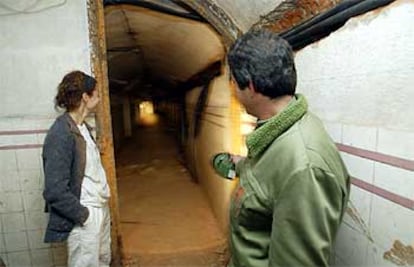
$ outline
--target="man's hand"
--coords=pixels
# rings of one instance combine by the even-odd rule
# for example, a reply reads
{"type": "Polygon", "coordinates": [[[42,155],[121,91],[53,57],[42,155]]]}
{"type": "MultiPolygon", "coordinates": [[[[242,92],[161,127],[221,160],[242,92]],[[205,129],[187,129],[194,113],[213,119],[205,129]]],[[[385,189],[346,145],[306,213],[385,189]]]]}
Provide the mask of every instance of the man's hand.
{"type": "Polygon", "coordinates": [[[241,160],[245,159],[245,157],[240,155],[236,155],[230,154],[231,159],[234,164],[236,164],[241,160]]]}
{"type": "Polygon", "coordinates": [[[236,174],[235,171],[235,163],[233,162],[231,154],[230,154],[226,152],[220,152],[222,153],[215,154],[212,158],[211,162],[213,167],[217,174],[218,174],[222,177],[229,179],[234,179],[236,174]]]}

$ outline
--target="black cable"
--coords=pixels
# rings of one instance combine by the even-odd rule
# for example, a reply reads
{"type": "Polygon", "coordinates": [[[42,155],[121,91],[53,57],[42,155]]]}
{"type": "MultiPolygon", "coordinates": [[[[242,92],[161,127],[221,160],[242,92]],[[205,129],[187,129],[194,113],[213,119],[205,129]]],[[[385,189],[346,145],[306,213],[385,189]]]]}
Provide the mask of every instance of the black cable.
{"type": "Polygon", "coordinates": [[[328,35],[332,32],[341,27],[350,18],[389,4],[396,0],[348,0],[341,3],[335,7],[300,24],[291,29],[280,34],[280,36],[287,40],[295,51],[300,49],[328,35]]]}

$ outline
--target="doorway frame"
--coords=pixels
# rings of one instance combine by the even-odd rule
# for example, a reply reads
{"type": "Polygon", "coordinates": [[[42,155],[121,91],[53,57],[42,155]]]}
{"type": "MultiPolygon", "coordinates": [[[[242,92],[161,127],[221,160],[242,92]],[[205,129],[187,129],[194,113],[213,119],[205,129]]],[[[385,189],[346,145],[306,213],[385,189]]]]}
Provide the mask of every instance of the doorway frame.
{"type": "MultiPolygon", "coordinates": [[[[100,150],[102,163],[106,172],[108,182],[110,189],[111,197],[109,203],[111,218],[111,236],[112,266],[123,266],[124,253],[122,245],[122,237],[120,231],[120,221],[117,182],[113,139],[109,89],[107,58],[106,45],[105,20],[104,6],[102,0],[87,0],[87,12],[89,28],[89,36],[91,47],[90,56],[91,68],[97,82],[97,88],[100,95],[100,99],[95,117],[97,142],[100,150]]],[[[205,18],[208,23],[219,33],[222,38],[223,43],[227,49],[241,33],[241,31],[225,12],[220,9],[212,0],[183,0],[184,3],[205,18]]]]}
{"type": "Polygon", "coordinates": [[[117,182],[113,141],[109,89],[108,73],[106,53],[106,44],[105,23],[103,1],[99,0],[88,0],[87,5],[87,12],[89,28],[89,36],[91,47],[90,54],[91,68],[97,83],[97,87],[100,97],[100,101],[97,107],[97,111],[95,116],[96,126],[96,135],[101,157],[102,163],[105,170],[111,195],[109,203],[111,218],[111,241],[112,266],[122,266],[123,253],[122,244],[122,239],[119,228],[120,224],[117,182]]]}

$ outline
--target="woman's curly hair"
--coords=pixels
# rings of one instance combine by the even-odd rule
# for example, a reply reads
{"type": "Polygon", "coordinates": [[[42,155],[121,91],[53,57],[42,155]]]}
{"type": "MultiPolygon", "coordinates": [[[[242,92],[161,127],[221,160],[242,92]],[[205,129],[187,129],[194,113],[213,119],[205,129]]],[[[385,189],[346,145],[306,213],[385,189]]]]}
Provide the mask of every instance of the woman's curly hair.
{"type": "Polygon", "coordinates": [[[92,95],[96,85],[96,80],[92,77],[82,72],[77,70],[78,71],[73,71],[65,75],[60,83],[57,88],[58,92],[55,98],[55,109],[62,108],[69,112],[75,110],[80,106],[83,92],[89,94],[87,95],[92,95]]]}

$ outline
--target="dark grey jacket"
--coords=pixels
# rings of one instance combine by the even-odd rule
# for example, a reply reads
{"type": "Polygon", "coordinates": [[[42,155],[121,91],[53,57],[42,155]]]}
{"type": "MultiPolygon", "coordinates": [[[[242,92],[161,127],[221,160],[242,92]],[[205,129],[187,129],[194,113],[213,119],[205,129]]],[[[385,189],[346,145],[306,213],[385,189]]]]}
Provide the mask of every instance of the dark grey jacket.
{"type": "Polygon", "coordinates": [[[60,242],[66,240],[75,225],[83,225],[89,215],[88,209],[80,203],[80,196],[86,161],[86,144],[76,124],[67,112],[58,117],[47,133],[43,147],[43,164],[45,180],[45,185],[43,195],[46,202],[46,207],[45,211],[49,213],[49,220],[45,235],[44,242],[60,242]]]}

